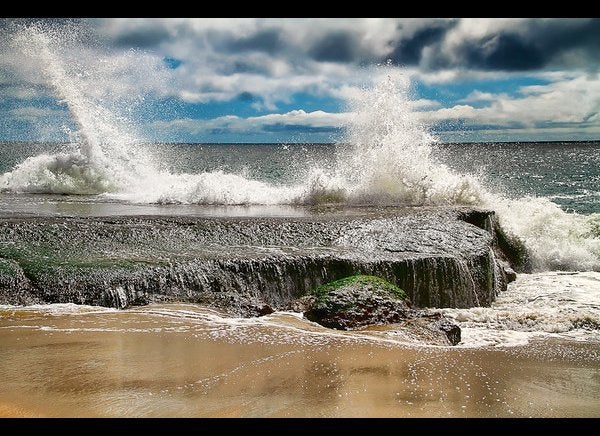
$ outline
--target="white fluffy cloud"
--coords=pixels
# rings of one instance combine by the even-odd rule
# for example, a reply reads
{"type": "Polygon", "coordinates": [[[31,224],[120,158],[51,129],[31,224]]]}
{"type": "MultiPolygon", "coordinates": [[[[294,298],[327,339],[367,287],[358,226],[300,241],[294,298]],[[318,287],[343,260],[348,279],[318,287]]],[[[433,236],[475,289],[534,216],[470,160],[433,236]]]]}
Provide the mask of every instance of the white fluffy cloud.
{"type": "Polygon", "coordinates": [[[346,126],[352,115],[351,113],[330,113],[322,111],[305,112],[304,110],[295,110],[282,114],[271,114],[260,116],[243,118],[233,115],[229,115],[207,120],[185,118],[166,121],[155,121],[149,127],[154,129],[172,132],[176,131],[193,135],[219,130],[225,130],[229,132],[246,133],[259,133],[273,127],[287,128],[336,129],[346,126]]]}
{"type": "Polygon", "coordinates": [[[462,102],[477,101],[488,101],[489,105],[477,108],[467,104],[460,104],[450,107],[422,113],[423,121],[432,122],[438,122],[450,120],[463,120],[470,124],[493,125],[502,127],[513,126],[517,128],[543,128],[562,127],[566,125],[577,126],[581,128],[589,127],[597,122],[600,105],[600,78],[597,74],[580,76],[543,85],[521,87],[519,96],[511,97],[505,94],[493,94],[474,91],[462,102]]]}
{"type": "Polygon", "coordinates": [[[480,90],[474,90],[466,97],[462,99],[458,100],[458,102],[463,103],[479,102],[492,101],[497,99],[498,95],[492,93],[479,91],[480,90]]]}

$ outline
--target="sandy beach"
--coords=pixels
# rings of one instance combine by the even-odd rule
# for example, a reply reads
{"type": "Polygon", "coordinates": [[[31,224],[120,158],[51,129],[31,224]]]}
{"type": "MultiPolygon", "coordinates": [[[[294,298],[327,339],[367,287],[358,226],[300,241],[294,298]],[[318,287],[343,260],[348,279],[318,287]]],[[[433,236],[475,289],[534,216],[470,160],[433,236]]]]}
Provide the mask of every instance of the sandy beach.
{"type": "Polygon", "coordinates": [[[380,335],[378,331],[340,332],[326,329],[286,313],[277,313],[261,319],[229,319],[209,310],[189,305],[153,305],[122,311],[67,306],[59,310],[2,310],[0,319],[0,417],[128,417],[566,417],[600,417],[600,344],[547,339],[530,342],[527,346],[472,348],[409,345],[380,335]]]}

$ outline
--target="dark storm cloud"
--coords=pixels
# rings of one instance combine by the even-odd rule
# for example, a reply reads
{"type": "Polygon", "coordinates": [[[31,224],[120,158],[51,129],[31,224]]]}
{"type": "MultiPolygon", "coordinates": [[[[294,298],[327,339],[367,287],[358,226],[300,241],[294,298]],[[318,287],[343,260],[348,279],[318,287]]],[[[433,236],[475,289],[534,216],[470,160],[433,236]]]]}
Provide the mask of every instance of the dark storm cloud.
{"type": "Polygon", "coordinates": [[[280,36],[280,30],[276,29],[264,29],[249,37],[233,39],[229,44],[230,50],[235,51],[251,51],[249,50],[262,51],[271,54],[278,52],[284,45],[280,36]]]}
{"type": "MultiPolygon", "coordinates": [[[[395,25],[381,30],[389,33],[389,38],[373,38],[374,29],[354,21],[337,21],[330,26],[325,22],[307,20],[304,25],[282,19],[247,27],[242,26],[246,21],[217,23],[208,21],[205,27],[193,21],[141,20],[121,22],[113,29],[108,21],[99,20],[100,30],[108,32],[113,42],[120,47],[134,46],[147,49],[168,42],[176,44],[186,41],[199,52],[209,47],[217,54],[243,56],[244,53],[259,52],[298,66],[307,60],[326,62],[364,64],[384,62],[390,58],[396,64],[418,66],[428,71],[453,68],[478,70],[529,71],[548,67],[597,68],[600,58],[600,19],[531,19],[515,21],[508,20],[424,19],[394,21],[395,25]]],[[[238,71],[246,72],[243,67],[238,71]]],[[[371,26],[380,26],[379,22],[371,26]]]]}
{"type": "Polygon", "coordinates": [[[460,68],[492,71],[496,70],[509,71],[528,71],[551,67],[588,68],[597,69],[600,58],[600,19],[582,20],[578,19],[532,20],[525,21],[518,29],[500,29],[476,38],[467,35],[453,47],[444,46],[444,40],[440,37],[447,29],[428,28],[416,33],[408,46],[406,41],[400,41],[398,46],[392,54],[394,60],[407,62],[412,61],[416,63],[416,58],[410,54],[419,53],[427,46],[433,54],[421,66],[429,70],[444,68],[460,68]]]}
{"type": "Polygon", "coordinates": [[[117,36],[114,42],[117,46],[144,48],[150,48],[156,46],[170,38],[168,30],[163,27],[150,27],[144,28],[132,29],[117,36]]]}
{"type": "Polygon", "coordinates": [[[347,62],[354,61],[356,57],[358,41],[356,35],[346,32],[339,31],[326,34],[314,43],[308,52],[311,57],[318,61],[347,62]]]}
{"type": "Polygon", "coordinates": [[[552,65],[568,66],[564,63],[578,61],[583,64],[596,63],[600,58],[600,20],[596,19],[589,21],[564,21],[558,20],[547,23],[531,21],[524,31],[519,34],[512,32],[505,32],[487,36],[481,39],[466,41],[460,48],[458,60],[462,61],[468,66],[488,70],[533,70],[552,65]],[[565,62],[564,57],[570,54],[574,55],[565,62]],[[568,53],[576,50],[578,53],[568,53]]]}
{"type": "Polygon", "coordinates": [[[526,40],[514,34],[498,34],[476,42],[475,44],[466,44],[461,47],[460,53],[460,57],[466,65],[472,68],[487,70],[498,70],[513,71],[537,69],[545,66],[549,59],[549,56],[545,56],[543,51],[536,42],[526,40]]]}
{"type": "Polygon", "coordinates": [[[212,47],[220,52],[231,53],[239,53],[251,51],[265,52],[272,55],[281,50],[285,45],[281,38],[279,29],[268,28],[256,31],[256,33],[246,36],[237,35],[230,31],[218,30],[207,30],[206,37],[212,47]]]}
{"type": "MultiPolygon", "coordinates": [[[[404,65],[417,65],[421,61],[422,49],[428,46],[439,45],[443,40],[449,30],[457,24],[458,20],[455,20],[444,23],[436,23],[430,27],[426,27],[418,30],[410,37],[405,39],[400,40],[398,44],[389,56],[390,59],[396,63],[404,65]]],[[[398,26],[401,30],[402,25],[398,26]]]]}
{"type": "Polygon", "coordinates": [[[570,51],[576,50],[581,52],[581,56],[585,56],[587,60],[596,63],[600,60],[600,19],[596,18],[588,21],[570,20],[565,19],[563,24],[557,20],[545,28],[541,26],[533,26],[529,28],[533,38],[539,34],[542,42],[541,48],[544,55],[552,60],[560,57],[570,51]]]}
{"type": "Polygon", "coordinates": [[[548,32],[547,39],[548,43],[555,46],[559,49],[566,49],[579,46],[580,45],[593,49],[597,55],[600,48],[600,19],[596,18],[578,25],[573,26],[573,28],[569,28],[568,31],[556,32],[552,29],[548,32]]]}

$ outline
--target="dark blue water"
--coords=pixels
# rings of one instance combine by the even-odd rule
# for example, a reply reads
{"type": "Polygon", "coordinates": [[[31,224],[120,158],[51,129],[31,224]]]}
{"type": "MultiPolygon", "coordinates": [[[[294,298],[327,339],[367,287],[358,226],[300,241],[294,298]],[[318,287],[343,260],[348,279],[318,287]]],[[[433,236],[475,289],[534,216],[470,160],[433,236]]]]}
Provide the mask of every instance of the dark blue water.
{"type": "Polygon", "coordinates": [[[459,171],[478,175],[486,186],[493,191],[506,193],[511,197],[535,196],[548,198],[561,206],[563,210],[587,214],[600,212],[600,142],[557,142],[553,143],[497,143],[475,144],[450,144],[438,146],[436,150],[440,160],[459,171]]]}

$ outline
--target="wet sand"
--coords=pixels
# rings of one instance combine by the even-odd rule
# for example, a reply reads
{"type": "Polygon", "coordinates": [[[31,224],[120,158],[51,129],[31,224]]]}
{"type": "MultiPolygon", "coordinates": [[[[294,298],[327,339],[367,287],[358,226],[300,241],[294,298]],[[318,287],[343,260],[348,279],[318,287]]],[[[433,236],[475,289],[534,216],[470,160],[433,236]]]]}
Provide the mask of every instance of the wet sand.
{"type": "Polygon", "coordinates": [[[600,344],[549,339],[537,340],[521,347],[463,348],[406,345],[377,331],[357,332],[335,332],[285,313],[279,313],[257,320],[222,318],[215,312],[189,305],[152,305],[147,307],[120,311],[93,308],[60,310],[0,310],[0,417],[99,417],[600,417],[600,344]]]}

